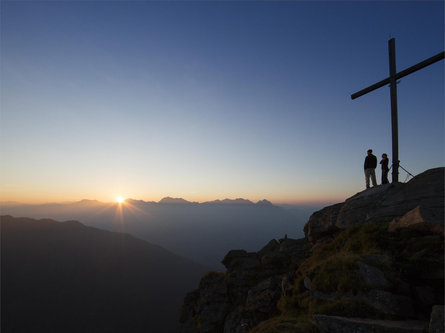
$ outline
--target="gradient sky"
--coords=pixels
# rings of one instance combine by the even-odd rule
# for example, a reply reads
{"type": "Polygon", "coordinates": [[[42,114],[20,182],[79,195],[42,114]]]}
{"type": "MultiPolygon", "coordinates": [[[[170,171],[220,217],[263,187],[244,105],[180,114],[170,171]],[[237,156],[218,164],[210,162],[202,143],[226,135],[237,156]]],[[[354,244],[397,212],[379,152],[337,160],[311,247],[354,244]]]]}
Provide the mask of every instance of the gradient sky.
{"type": "MultiPolygon", "coordinates": [[[[266,198],[276,203],[330,202],[341,201],[364,189],[363,162],[367,149],[372,148],[379,159],[384,151],[391,158],[391,132],[389,88],[383,87],[356,100],[349,99],[351,94],[388,76],[388,38],[396,38],[397,69],[402,70],[444,50],[444,1],[315,2],[303,1],[267,2],[241,2],[47,1],[1,1],[1,180],[0,201],[42,202],[79,200],[84,198],[112,201],[119,195],[144,200],[158,200],[167,195],[197,201],[242,197],[253,201],[266,198]]],[[[444,65],[442,61],[401,79],[398,87],[400,159],[402,166],[413,174],[444,164],[444,65]]],[[[400,180],[404,182],[406,174],[401,170],[400,180]]]]}

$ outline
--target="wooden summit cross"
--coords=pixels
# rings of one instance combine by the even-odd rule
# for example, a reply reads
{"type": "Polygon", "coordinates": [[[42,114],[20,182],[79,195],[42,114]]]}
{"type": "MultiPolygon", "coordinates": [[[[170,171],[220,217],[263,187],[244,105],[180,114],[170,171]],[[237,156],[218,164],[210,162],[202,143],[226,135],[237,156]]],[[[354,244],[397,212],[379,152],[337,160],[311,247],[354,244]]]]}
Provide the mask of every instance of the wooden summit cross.
{"type": "Polygon", "coordinates": [[[398,129],[397,106],[397,80],[414,72],[443,59],[444,60],[445,52],[441,52],[436,55],[414,65],[397,73],[396,71],[395,48],[395,39],[393,38],[388,41],[389,55],[389,77],[357,92],[351,95],[351,99],[354,99],[368,93],[385,85],[390,84],[391,110],[392,132],[392,154],[393,158],[392,165],[393,170],[392,173],[392,182],[398,182],[399,167],[398,150],[398,129]]]}

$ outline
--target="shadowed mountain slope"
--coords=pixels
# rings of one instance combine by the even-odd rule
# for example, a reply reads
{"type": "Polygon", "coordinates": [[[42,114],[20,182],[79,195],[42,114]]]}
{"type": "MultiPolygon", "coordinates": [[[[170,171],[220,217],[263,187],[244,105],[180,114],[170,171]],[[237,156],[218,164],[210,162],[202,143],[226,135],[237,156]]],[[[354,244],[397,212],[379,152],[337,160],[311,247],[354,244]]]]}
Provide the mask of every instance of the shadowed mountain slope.
{"type": "Polygon", "coordinates": [[[158,246],[153,245],[126,234],[110,232],[85,226],[75,221],[61,222],[1,216],[1,276],[2,298],[2,332],[167,332],[173,332],[177,325],[179,310],[185,292],[197,285],[199,278],[207,269],[186,259],[174,255],[158,246]]]}

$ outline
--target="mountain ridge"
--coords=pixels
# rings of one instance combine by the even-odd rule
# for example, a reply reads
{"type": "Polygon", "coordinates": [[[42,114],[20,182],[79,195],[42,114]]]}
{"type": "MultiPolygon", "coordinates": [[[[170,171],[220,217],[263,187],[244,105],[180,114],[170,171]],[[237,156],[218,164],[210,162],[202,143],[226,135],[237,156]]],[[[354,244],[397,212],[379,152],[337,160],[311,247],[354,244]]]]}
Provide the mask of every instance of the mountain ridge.
{"type": "Polygon", "coordinates": [[[132,332],[146,332],[149,327],[152,331],[170,333],[176,329],[179,307],[187,289],[198,284],[198,276],[209,269],[188,259],[179,257],[157,245],[146,242],[131,235],[115,232],[111,232],[88,226],[73,220],[62,222],[46,219],[15,218],[4,214],[0,219],[1,227],[1,241],[2,327],[2,332],[91,332],[96,331],[123,332],[131,328],[132,332]]]}
{"type": "MultiPolygon", "coordinates": [[[[231,199],[227,198],[223,199],[215,199],[215,200],[199,202],[195,201],[190,201],[180,197],[173,197],[167,196],[157,201],[147,201],[139,199],[130,198],[126,198],[122,204],[124,205],[129,202],[131,203],[150,204],[186,204],[203,205],[212,204],[219,205],[217,204],[226,205],[230,204],[237,205],[264,205],[273,206],[273,203],[266,199],[260,200],[255,203],[250,200],[242,198],[231,199]]],[[[120,203],[113,201],[106,202],[95,199],[81,199],[77,201],[57,202],[35,203],[26,203],[15,201],[6,201],[0,202],[0,205],[10,206],[11,205],[26,205],[33,206],[56,205],[65,205],[69,204],[76,205],[120,205],[120,203]]]]}

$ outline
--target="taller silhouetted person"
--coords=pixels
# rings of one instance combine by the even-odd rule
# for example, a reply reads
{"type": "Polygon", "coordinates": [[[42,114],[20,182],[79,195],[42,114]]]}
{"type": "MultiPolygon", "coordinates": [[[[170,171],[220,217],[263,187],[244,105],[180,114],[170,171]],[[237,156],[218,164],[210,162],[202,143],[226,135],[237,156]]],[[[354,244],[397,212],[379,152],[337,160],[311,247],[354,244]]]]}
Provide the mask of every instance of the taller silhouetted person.
{"type": "Polygon", "coordinates": [[[370,183],[369,178],[371,178],[373,186],[377,186],[376,180],[375,169],[377,166],[377,160],[376,156],[372,154],[372,149],[367,150],[367,155],[365,159],[364,166],[365,178],[366,184],[366,188],[370,188],[370,183]]]}

